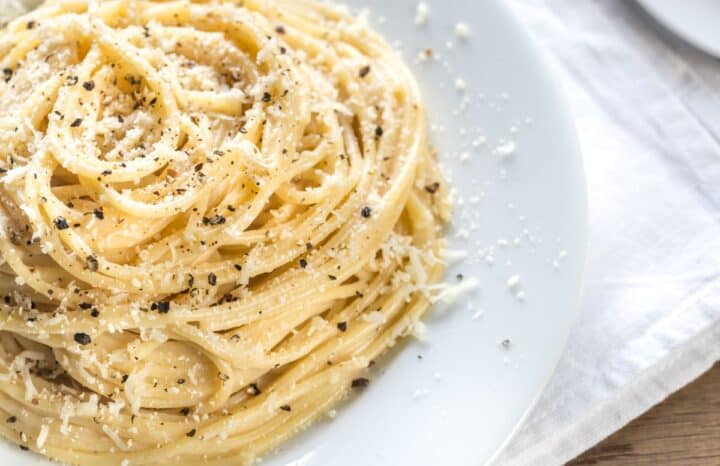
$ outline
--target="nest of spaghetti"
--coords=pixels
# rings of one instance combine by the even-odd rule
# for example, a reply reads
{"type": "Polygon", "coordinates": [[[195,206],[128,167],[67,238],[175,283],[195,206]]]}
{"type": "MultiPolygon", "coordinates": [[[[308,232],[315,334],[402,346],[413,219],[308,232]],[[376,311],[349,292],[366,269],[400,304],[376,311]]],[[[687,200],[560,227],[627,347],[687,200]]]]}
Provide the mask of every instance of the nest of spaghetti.
{"type": "Polygon", "coordinates": [[[442,230],[449,217],[448,191],[428,146],[423,103],[414,77],[387,43],[344,9],[304,0],[179,2],[53,0],[0,30],[0,255],[0,418],[0,432],[10,440],[55,459],[79,465],[224,464],[245,464],[301,429],[356,388],[367,386],[366,367],[400,338],[411,332],[430,305],[444,267],[442,230]]]}

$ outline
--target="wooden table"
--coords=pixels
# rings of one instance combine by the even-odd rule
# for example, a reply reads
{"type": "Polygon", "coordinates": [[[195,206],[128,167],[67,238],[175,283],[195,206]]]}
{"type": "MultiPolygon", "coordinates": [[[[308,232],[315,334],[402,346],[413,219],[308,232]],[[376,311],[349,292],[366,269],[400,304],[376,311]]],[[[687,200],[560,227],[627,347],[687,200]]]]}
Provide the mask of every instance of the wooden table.
{"type": "Polygon", "coordinates": [[[703,466],[720,465],[720,363],[709,372],[618,432],[570,463],[569,466],[590,465],[612,466],[616,465],[691,466],[703,466]]]}

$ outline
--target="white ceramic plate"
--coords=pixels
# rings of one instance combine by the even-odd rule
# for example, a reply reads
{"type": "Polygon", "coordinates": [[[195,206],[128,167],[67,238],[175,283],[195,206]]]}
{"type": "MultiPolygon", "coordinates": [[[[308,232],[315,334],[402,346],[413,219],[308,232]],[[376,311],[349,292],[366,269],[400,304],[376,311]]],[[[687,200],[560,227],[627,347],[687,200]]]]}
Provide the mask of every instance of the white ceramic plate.
{"type": "Polygon", "coordinates": [[[671,31],[686,41],[710,54],[720,58],[720,3],[716,0],[637,0],[641,5],[658,21],[671,31]]]}
{"type": "MultiPolygon", "coordinates": [[[[452,267],[447,277],[451,282],[461,272],[467,280],[478,279],[479,289],[462,297],[454,306],[438,306],[429,318],[427,341],[404,344],[378,366],[369,389],[339,409],[336,419],[320,422],[264,460],[265,465],[320,466],[483,465],[505,443],[545,386],[562,352],[577,305],[585,253],[586,231],[586,199],[583,166],[569,112],[554,81],[530,39],[499,0],[431,0],[428,23],[422,29],[414,25],[416,0],[350,0],[351,6],[371,8],[371,20],[393,40],[397,40],[423,83],[434,128],[434,139],[463,204],[458,206],[451,248],[470,252],[468,258],[452,267]],[[430,46],[439,59],[417,64],[417,53],[430,46]],[[462,20],[471,28],[466,41],[455,37],[455,25],[462,20]],[[513,156],[504,158],[495,150],[510,141],[517,147],[513,156]],[[521,278],[518,288],[511,291],[506,284],[513,275],[521,278]],[[454,87],[457,77],[464,80],[467,88],[461,92],[454,87]],[[518,291],[526,293],[524,303],[517,298],[518,291]],[[500,344],[509,338],[509,349],[500,344]],[[487,141],[475,148],[470,143],[487,141]],[[458,111],[464,99],[467,108],[458,111]]],[[[43,460],[4,443],[0,447],[0,464],[23,466],[48,464],[43,460]]]]}

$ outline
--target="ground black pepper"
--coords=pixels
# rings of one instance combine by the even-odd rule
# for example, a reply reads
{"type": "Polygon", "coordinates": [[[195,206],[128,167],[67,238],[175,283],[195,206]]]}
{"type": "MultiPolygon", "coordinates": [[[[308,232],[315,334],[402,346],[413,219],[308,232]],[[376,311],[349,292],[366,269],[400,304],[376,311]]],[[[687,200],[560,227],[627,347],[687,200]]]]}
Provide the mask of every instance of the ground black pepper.
{"type": "Polygon", "coordinates": [[[366,388],[369,384],[369,379],[365,378],[357,378],[352,381],[351,386],[353,388],[366,388]]]}
{"type": "Polygon", "coordinates": [[[226,223],[226,219],[224,216],[220,215],[215,215],[209,218],[204,216],[203,220],[203,224],[206,225],[211,225],[215,226],[224,224],[226,223]]]}
{"type": "Polygon", "coordinates": [[[94,255],[90,255],[86,257],[86,265],[88,269],[89,270],[93,272],[97,271],[99,267],[99,263],[97,259],[94,255]]]}
{"type": "Polygon", "coordinates": [[[435,194],[438,190],[440,186],[440,183],[436,182],[433,183],[425,187],[425,189],[428,193],[433,194],[435,194]]]}
{"type": "Polygon", "coordinates": [[[81,332],[79,332],[74,334],[74,341],[81,345],[87,345],[91,343],[91,338],[88,334],[81,332]]]}
{"type": "Polygon", "coordinates": [[[162,314],[166,314],[169,312],[170,308],[170,302],[168,301],[161,301],[157,303],[157,308],[158,312],[162,314]]]}
{"type": "Polygon", "coordinates": [[[58,216],[54,221],[55,224],[59,231],[60,230],[64,230],[69,228],[69,225],[66,219],[62,216],[58,216]]]}

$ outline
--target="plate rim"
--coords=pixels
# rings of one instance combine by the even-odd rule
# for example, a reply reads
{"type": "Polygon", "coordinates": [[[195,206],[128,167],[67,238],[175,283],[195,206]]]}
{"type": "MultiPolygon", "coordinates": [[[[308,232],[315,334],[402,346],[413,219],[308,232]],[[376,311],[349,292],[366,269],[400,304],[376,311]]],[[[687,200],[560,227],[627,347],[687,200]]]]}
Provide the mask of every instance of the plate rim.
{"type": "Polygon", "coordinates": [[[560,125],[565,127],[563,133],[569,148],[574,154],[578,162],[577,172],[579,192],[574,194],[582,197],[577,214],[580,218],[578,229],[581,247],[579,263],[580,267],[574,292],[574,305],[569,311],[569,317],[564,324],[561,350],[551,369],[540,384],[536,394],[505,439],[484,464],[488,466],[494,464],[519,433],[534,410],[552,379],[565,354],[572,330],[581,312],[581,300],[585,291],[589,238],[589,198],[586,166],[573,109],[566,87],[562,84],[558,65],[552,58],[549,52],[538,43],[528,26],[519,16],[509,3],[498,0],[492,0],[514,24],[518,36],[524,43],[537,63],[537,70],[548,83],[558,112],[556,116],[560,125]]]}

